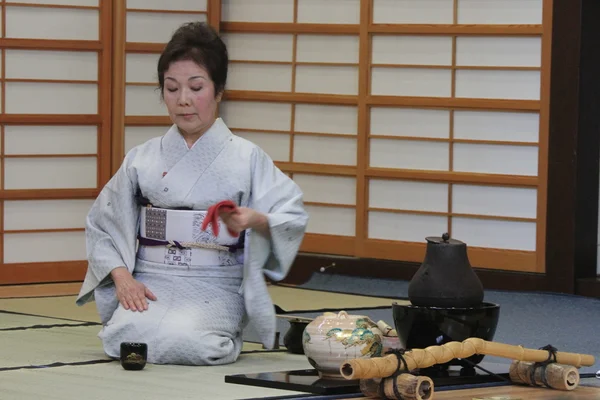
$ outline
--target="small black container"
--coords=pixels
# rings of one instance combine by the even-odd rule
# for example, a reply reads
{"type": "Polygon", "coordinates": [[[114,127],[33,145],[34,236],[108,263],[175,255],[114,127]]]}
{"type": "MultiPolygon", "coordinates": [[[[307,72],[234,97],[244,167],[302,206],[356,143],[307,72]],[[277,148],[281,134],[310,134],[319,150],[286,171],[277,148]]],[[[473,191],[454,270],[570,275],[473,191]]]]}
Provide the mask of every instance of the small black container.
{"type": "Polygon", "coordinates": [[[120,360],[122,367],[126,370],[141,370],[145,367],[147,360],[147,343],[125,342],[120,343],[120,360]]]}
{"type": "Polygon", "coordinates": [[[308,320],[292,319],[289,320],[290,326],[283,339],[283,343],[286,348],[288,352],[295,354],[304,354],[304,349],[302,340],[305,328],[312,321],[308,320]]]}
{"type": "MultiPolygon", "coordinates": [[[[492,341],[496,331],[500,313],[500,305],[492,303],[484,302],[478,306],[465,308],[445,307],[430,307],[393,303],[393,317],[397,333],[401,343],[406,343],[406,349],[424,349],[430,346],[438,346],[452,341],[461,342],[471,337],[478,338],[488,341],[492,341]]],[[[459,365],[465,367],[471,366],[463,361],[455,359],[441,366],[459,365]]],[[[480,363],[485,355],[474,355],[465,359],[475,364],[480,363]]]]}

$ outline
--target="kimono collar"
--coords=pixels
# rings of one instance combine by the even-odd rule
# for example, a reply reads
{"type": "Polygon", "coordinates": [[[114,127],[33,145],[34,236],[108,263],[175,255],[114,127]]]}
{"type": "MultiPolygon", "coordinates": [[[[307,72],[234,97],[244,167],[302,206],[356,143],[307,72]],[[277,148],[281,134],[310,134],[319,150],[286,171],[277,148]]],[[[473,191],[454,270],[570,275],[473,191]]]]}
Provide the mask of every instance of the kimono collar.
{"type": "Polygon", "coordinates": [[[167,169],[171,169],[179,160],[189,152],[193,152],[199,154],[204,152],[208,149],[221,148],[226,141],[233,135],[221,118],[217,118],[213,124],[194,144],[190,149],[183,136],[176,125],[171,126],[163,138],[162,143],[162,153],[167,169]]]}

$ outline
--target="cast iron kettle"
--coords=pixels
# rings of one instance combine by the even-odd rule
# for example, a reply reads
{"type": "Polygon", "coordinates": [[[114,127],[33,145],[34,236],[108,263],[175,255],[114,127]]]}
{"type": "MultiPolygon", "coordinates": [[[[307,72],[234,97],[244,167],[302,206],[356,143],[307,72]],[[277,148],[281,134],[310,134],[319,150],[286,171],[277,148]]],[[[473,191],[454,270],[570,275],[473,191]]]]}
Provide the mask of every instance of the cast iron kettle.
{"type": "Polygon", "coordinates": [[[483,287],[481,282],[470,265],[467,254],[467,246],[464,242],[451,238],[445,233],[440,237],[427,237],[426,255],[422,264],[411,280],[408,290],[408,296],[411,303],[416,306],[431,307],[444,307],[467,308],[481,305],[484,295],[483,287]]]}

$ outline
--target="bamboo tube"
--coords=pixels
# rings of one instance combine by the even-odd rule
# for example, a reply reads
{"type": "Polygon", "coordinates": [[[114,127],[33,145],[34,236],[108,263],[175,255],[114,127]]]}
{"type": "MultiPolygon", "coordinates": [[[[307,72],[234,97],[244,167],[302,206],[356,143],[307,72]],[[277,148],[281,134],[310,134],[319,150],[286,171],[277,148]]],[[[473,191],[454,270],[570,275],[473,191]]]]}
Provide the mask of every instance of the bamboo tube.
{"type": "Polygon", "coordinates": [[[389,324],[382,320],[381,320],[377,322],[377,325],[382,332],[384,336],[397,336],[397,334],[396,330],[392,328],[389,324]]]}
{"type": "MultiPolygon", "coordinates": [[[[346,379],[351,380],[388,377],[399,371],[409,372],[418,368],[425,368],[433,365],[446,363],[456,358],[467,358],[476,354],[495,356],[522,361],[542,362],[547,360],[549,353],[545,350],[528,349],[523,347],[487,341],[477,338],[469,338],[462,342],[450,342],[440,346],[431,346],[424,349],[415,349],[405,352],[404,357],[408,368],[405,370],[403,365],[399,365],[397,356],[393,354],[369,359],[352,359],[340,365],[340,373],[346,379]]],[[[556,352],[556,363],[578,367],[594,365],[595,361],[594,357],[590,355],[561,352],[556,352]]]]}
{"type": "Polygon", "coordinates": [[[383,380],[388,378],[376,378],[372,379],[361,379],[359,382],[359,387],[361,392],[365,397],[374,398],[380,398],[381,393],[380,388],[383,380]]]}
{"type": "Polygon", "coordinates": [[[361,380],[359,385],[362,393],[367,397],[400,400],[433,400],[434,384],[431,378],[423,376],[416,376],[408,373],[404,373],[394,377],[361,380]]]}
{"type": "Polygon", "coordinates": [[[513,361],[510,367],[509,372],[510,379],[515,383],[520,384],[525,384],[531,386],[545,386],[544,379],[550,388],[560,390],[568,391],[573,390],[578,386],[580,379],[579,371],[575,367],[567,365],[555,363],[550,363],[543,368],[538,366],[531,362],[513,361]],[[531,380],[533,371],[533,382],[531,380]]]}

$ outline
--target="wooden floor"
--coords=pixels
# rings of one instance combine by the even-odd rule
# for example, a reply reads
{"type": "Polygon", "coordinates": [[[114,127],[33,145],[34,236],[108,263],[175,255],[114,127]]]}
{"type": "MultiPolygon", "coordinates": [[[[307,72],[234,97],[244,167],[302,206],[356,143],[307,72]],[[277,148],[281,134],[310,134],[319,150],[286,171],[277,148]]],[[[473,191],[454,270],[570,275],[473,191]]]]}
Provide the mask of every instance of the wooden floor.
{"type": "MultiPolygon", "coordinates": [[[[522,386],[504,386],[497,387],[474,389],[456,390],[435,392],[431,399],[434,400],[593,400],[600,399],[600,388],[580,386],[572,391],[562,391],[543,388],[534,388],[522,386]]],[[[366,396],[360,399],[368,399],[366,396]]]]}

